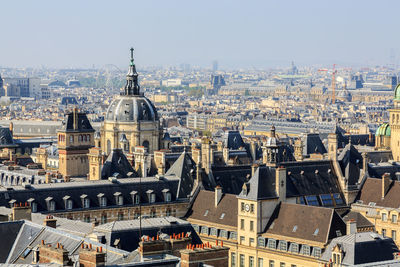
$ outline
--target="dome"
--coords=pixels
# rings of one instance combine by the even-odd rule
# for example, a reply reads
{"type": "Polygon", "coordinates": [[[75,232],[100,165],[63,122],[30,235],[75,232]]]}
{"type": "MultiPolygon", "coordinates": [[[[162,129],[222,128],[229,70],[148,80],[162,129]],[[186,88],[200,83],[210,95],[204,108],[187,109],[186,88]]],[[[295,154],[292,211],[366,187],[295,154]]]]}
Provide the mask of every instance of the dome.
{"type": "Polygon", "coordinates": [[[124,95],[120,96],[113,100],[108,108],[105,118],[108,121],[129,122],[150,121],[154,121],[158,119],[158,117],[156,109],[149,99],[142,95],[124,95]]]}
{"type": "Polygon", "coordinates": [[[395,99],[393,100],[399,100],[400,102],[400,84],[398,84],[395,89],[395,99]]]}
{"type": "Polygon", "coordinates": [[[387,123],[385,123],[378,127],[378,128],[375,135],[378,136],[390,136],[391,134],[391,129],[389,124],[387,123]]]}

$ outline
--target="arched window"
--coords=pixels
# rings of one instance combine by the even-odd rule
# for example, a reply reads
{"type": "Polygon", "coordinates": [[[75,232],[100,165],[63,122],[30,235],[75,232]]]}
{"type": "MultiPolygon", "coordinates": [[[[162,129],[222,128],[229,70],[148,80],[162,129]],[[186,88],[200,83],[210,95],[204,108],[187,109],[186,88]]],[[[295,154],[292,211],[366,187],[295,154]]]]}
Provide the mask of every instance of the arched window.
{"type": "Polygon", "coordinates": [[[147,148],[148,151],[149,147],[149,141],[145,140],[145,142],[144,140],[142,145],[146,148],[147,148]]]}
{"type": "Polygon", "coordinates": [[[87,137],[87,141],[90,142],[90,135],[88,133],[87,137]]]}
{"type": "Polygon", "coordinates": [[[74,136],[72,134],[70,137],[70,143],[73,143],[74,141],[74,136]]]}

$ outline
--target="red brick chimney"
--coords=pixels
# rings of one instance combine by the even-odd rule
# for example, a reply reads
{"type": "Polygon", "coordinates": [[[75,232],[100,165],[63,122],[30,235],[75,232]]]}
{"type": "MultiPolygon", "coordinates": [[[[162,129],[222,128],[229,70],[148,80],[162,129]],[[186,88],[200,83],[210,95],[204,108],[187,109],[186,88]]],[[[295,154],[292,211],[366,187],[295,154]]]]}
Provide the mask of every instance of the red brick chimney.
{"type": "Polygon", "coordinates": [[[52,215],[48,215],[44,221],[44,225],[49,227],[56,228],[56,225],[57,221],[52,215]]]}
{"type": "Polygon", "coordinates": [[[65,266],[70,265],[72,265],[70,260],[68,256],[68,251],[59,243],[57,243],[54,247],[50,244],[45,244],[44,240],[43,239],[41,243],[39,246],[39,263],[53,263],[65,266]]]}
{"type": "Polygon", "coordinates": [[[106,258],[106,254],[103,250],[101,246],[96,248],[92,247],[92,244],[87,245],[83,244],[81,245],[81,249],[79,252],[79,263],[81,267],[88,267],[105,266],[106,258]]]}
{"type": "Polygon", "coordinates": [[[223,246],[222,241],[221,244],[216,246],[212,246],[209,244],[193,245],[189,245],[186,250],[181,250],[181,267],[198,267],[200,262],[212,266],[224,267],[228,267],[229,257],[229,248],[223,246]]]}

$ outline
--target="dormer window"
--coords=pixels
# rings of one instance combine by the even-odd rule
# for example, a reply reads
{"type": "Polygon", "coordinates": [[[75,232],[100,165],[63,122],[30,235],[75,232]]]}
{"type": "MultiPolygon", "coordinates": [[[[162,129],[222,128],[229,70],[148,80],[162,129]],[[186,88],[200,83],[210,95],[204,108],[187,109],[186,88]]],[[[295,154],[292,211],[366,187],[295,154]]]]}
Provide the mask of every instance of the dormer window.
{"type": "Polygon", "coordinates": [[[90,200],[86,194],[81,195],[80,197],[82,201],[82,207],[85,208],[90,208],[90,200]]]}
{"type": "Polygon", "coordinates": [[[165,202],[170,202],[171,200],[171,194],[169,189],[164,189],[162,190],[165,202]]]}
{"type": "Polygon", "coordinates": [[[99,200],[100,207],[106,207],[107,205],[107,200],[103,193],[101,193],[96,196],[100,199],[99,200]]]}
{"type": "Polygon", "coordinates": [[[115,194],[114,192],[115,200],[116,204],[120,206],[123,205],[123,197],[121,193],[122,192],[116,192],[115,194]]]}
{"type": "Polygon", "coordinates": [[[137,192],[138,191],[131,191],[130,193],[132,198],[132,202],[135,206],[135,204],[139,204],[140,202],[140,197],[137,192]]]}
{"type": "Polygon", "coordinates": [[[69,210],[73,208],[73,203],[70,196],[67,195],[63,197],[65,208],[67,210],[69,210]]]}
{"type": "Polygon", "coordinates": [[[72,144],[74,142],[74,138],[72,134],[69,139],[70,139],[70,143],[72,144]]]}
{"type": "Polygon", "coordinates": [[[156,196],[153,190],[147,190],[146,192],[148,196],[149,203],[155,203],[156,197],[156,196]]]}
{"type": "Polygon", "coordinates": [[[34,198],[31,198],[26,201],[29,203],[29,204],[31,208],[31,212],[35,213],[36,211],[37,213],[37,203],[36,203],[34,198]]]}
{"type": "Polygon", "coordinates": [[[44,200],[46,201],[48,211],[55,211],[55,202],[52,197],[48,197],[44,200]]]}

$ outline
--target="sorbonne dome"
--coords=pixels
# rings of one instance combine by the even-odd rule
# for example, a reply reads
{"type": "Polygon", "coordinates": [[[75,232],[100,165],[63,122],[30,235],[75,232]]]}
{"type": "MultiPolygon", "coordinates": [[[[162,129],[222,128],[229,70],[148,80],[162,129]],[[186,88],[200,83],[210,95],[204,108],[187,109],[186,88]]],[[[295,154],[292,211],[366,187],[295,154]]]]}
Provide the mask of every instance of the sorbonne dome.
{"type": "Polygon", "coordinates": [[[133,49],[131,49],[131,58],[130,65],[126,80],[126,84],[122,93],[113,100],[107,110],[104,123],[101,132],[101,142],[102,150],[109,154],[114,148],[120,148],[129,153],[133,152],[135,146],[145,146],[150,154],[160,149],[162,131],[156,109],[149,99],[144,96],[140,91],[140,87],[138,83],[138,76],[134,62],[133,55],[133,49]]]}

